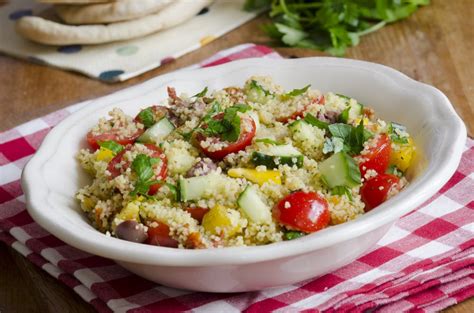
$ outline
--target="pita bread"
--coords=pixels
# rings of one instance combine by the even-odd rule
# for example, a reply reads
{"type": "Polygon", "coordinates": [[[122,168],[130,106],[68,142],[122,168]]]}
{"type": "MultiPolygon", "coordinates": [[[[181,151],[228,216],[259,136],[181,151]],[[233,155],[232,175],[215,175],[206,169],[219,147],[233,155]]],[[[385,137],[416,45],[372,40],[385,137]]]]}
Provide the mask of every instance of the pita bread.
{"type": "Polygon", "coordinates": [[[203,8],[212,3],[212,0],[176,0],[171,4],[155,14],[149,15],[138,19],[106,25],[90,25],[78,26],[66,25],[47,20],[39,17],[27,16],[20,19],[16,22],[16,31],[24,37],[33,41],[44,44],[53,45],[90,44],[96,44],[131,39],[143,36],[175,26],[193,17],[203,8]]]}
{"type": "Polygon", "coordinates": [[[111,3],[117,1],[115,0],[38,0],[36,1],[41,3],[60,4],[82,4],[101,3],[111,3]]]}
{"type": "Polygon", "coordinates": [[[77,25],[86,24],[101,24],[110,23],[134,19],[154,13],[158,11],[173,1],[171,0],[117,0],[116,2],[85,5],[56,5],[55,8],[57,14],[65,23],[77,25]]]}

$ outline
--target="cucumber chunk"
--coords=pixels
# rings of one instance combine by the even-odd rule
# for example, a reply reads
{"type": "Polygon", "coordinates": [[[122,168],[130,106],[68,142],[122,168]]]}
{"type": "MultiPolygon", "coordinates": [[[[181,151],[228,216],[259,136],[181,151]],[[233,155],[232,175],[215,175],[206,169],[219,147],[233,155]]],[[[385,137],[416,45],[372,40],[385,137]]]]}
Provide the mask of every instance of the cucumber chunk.
{"type": "Polygon", "coordinates": [[[303,155],[295,148],[289,144],[285,145],[272,145],[263,150],[252,154],[252,162],[256,165],[264,165],[268,168],[276,168],[280,165],[286,164],[290,166],[296,165],[298,167],[303,167],[303,155]]]}
{"type": "Polygon", "coordinates": [[[363,105],[357,102],[354,102],[350,104],[350,105],[348,117],[349,117],[349,120],[354,120],[362,116],[363,112],[363,105]]]}
{"type": "Polygon", "coordinates": [[[215,175],[207,175],[203,176],[199,176],[195,177],[187,178],[180,177],[179,184],[180,193],[180,197],[181,201],[185,202],[187,201],[201,199],[211,187],[213,182],[216,178],[215,175]]]}
{"type": "Polygon", "coordinates": [[[269,206],[262,200],[255,187],[251,185],[248,185],[239,197],[237,201],[238,205],[247,217],[253,222],[260,224],[268,224],[272,222],[271,210],[269,206]]]}
{"type": "Polygon", "coordinates": [[[338,186],[345,186],[351,188],[356,186],[361,183],[361,176],[360,171],[357,165],[354,160],[346,152],[340,152],[333,155],[319,164],[319,168],[323,182],[331,189],[338,186]]]}
{"type": "Polygon", "coordinates": [[[138,142],[145,143],[151,143],[156,145],[160,144],[162,140],[172,132],[176,127],[165,117],[146,130],[137,140],[138,142]]]}

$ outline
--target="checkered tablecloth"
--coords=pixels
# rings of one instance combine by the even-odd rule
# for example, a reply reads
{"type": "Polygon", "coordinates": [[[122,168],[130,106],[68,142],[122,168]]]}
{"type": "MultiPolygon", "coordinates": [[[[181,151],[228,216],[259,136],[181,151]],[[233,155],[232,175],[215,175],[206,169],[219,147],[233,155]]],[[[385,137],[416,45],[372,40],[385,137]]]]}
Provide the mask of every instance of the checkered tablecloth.
{"type": "MultiPolygon", "coordinates": [[[[44,230],[30,218],[25,208],[25,201],[20,182],[21,171],[52,127],[85,104],[73,106],[32,121],[0,134],[0,240],[12,247],[38,266],[71,288],[100,312],[168,312],[183,311],[204,312],[263,312],[270,311],[287,312],[308,310],[315,311],[359,312],[374,309],[384,312],[396,312],[412,310],[418,312],[428,312],[437,311],[474,296],[474,140],[468,139],[459,168],[447,184],[429,200],[413,212],[401,218],[373,248],[353,263],[321,277],[284,287],[254,292],[231,294],[202,293],[173,289],[153,283],[128,272],[110,260],[83,252],[65,244],[44,230]]],[[[278,54],[267,47],[247,44],[226,50],[196,66],[210,66],[248,57],[279,58],[278,54]]]]}

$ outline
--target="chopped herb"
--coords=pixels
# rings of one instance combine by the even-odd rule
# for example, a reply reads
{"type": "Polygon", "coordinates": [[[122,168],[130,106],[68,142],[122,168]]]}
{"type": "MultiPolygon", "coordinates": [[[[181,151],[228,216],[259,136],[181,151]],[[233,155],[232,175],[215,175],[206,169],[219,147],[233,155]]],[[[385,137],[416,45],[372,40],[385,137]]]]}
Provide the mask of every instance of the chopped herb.
{"type": "Polygon", "coordinates": [[[206,96],[206,95],[208,91],[208,87],[206,86],[202,91],[192,96],[192,97],[199,98],[206,96]]]}
{"type": "Polygon", "coordinates": [[[111,141],[100,141],[98,142],[99,146],[109,150],[113,152],[115,155],[121,152],[124,148],[123,146],[114,141],[110,140],[111,141]]]}
{"type": "MultiPolygon", "coordinates": [[[[199,123],[199,125],[203,124],[207,124],[213,120],[212,117],[216,115],[218,113],[222,111],[222,109],[220,103],[216,101],[214,101],[211,106],[211,108],[201,120],[199,123]]],[[[195,128],[188,132],[182,133],[181,134],[185,140],[189,141],[192,137],[193,133],[199,130],[203,131],[203,128],[202,130],[199,126],[195,128]]]]}
{"type": "Polygon", "coordinates": [[[287,240],[291,240],[303,237],[306,235],[302,232],[296,231],[288,231],[284,233],[284,239],[287,240]]]}
{"type": "Polygon", "coordinates": [[[328,129],[329,125],[328,123],[321,121],[315,117],[315,116],[310,113],[309,113],[305,115],[304,120],[306,122],[313,126],[317,127],[321,129],[328,129]]]}
{"type": "Polygon", "coordinates": [[[406,134],[406,127],[400,124],[399,124],[392,122],[389,125],[388,131],[391,141],[398,144],[407,144],[408,142],[408,137],[404,136],[401,136],[401,134],[406,134]]]}
{"type": "Polygon", "coordinates": [[[147,155],[143,154],[138,154],[132,162],[131,166],[132,170],[136,173],[137,179],[134,190],[131,193],[132,196],[138,194],[147,195],[149,190],[150,186],[162,182],[157,180],[151,180],[154,174],[153,164],[154,165],[162,161],[157,158],[153,158],[147,155]]]}
{"type": "Polygon", "coordinates": [[[328,128],[333,137],[338,137],[343,139],[344,145],[344,149],[342,149],[352,155],[358,155],[363,149],[363,143],[373,136],[369,131],[365,130],[362,119],[360,123],[357,127],[341,123],[337,123],[329,125],[328,128]]]}
{"type": "Polygon", "coordinates": [[[150,107],[139,112],[138,117],[141,123],[147,128],[148,128],[154,125],[155,124],[155,120],[152,108],[150,107]]]}
{"type": "Polygon", "coordinates": [[[228,141],[233,142],[237,141],[240,136],[241,126],[241,120],[237,112],[245,112],[251,109],[250,106],[242,104],[238,104],[228,108],[224,112],[223,118],[219,120],[211,117],[203,119],[203,121],[207,127],[198,129],[199,131],[207,136],[218,136],[222,139],[228,141]]]}
{"type": "Polygon", "coordinates": [[[170,183],[166,183],[166,185],[170,191],[173,196],[174,200],[176,201],[180,201],[180,197],[179,188],[176,186],[170,183]]]}
{"type": "Polygon", "coordinates": [[[250,88],[261,92],[266,96],[274,95],[272,93],[264,88],[254,80],[253,79],[250,83],[250,88]]]}
{"type": "Polygon", "coordinates": [[[393,165],[390,165],[386,172],[389,174],[390,174],[397,175],[395,176],[401,177],[403,176],[403,172],[396,167],[396,166],[392,164],[393,165]]]}
{"type": "Polygon", "coordinates": [[[346,124],[348,123],[350,107],[347,107],[346,109],[342,111],[340,115],[338,117],[338,121],[342,123],[346,123],[346,124]]]}
{"type": "Polygon", "coordinates": [[[293,97],[298,96],[303,94],[309,89],[311,85],[308,85],[300,89],[294,89],[291,91],[283,95],[286,97],[293,97]]]}
{"type": "Polygon", "coordinates": [[[346,101],[350,101],[351,98],[342,94],[335,94],[338,96],[346,100],[346,101]]]}
{"type": "Polygon", "coordinates": [[[346,195],[350,201],[354,201],[353,200],[352,194],[350,190],[347,186],[337,186],[331,189],[331,194],[334,195],[346,195]]]}

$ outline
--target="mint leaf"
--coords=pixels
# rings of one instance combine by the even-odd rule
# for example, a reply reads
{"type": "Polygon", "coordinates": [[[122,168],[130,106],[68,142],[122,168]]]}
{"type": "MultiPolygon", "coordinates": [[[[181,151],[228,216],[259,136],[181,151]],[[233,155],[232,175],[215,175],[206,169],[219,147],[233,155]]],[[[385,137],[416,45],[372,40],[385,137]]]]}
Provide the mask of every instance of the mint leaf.
{"type": "Polygon", "coordinates": [[[341,138],[345,141],[348,139],[352,131],[353,126],[341,123],[336,123],[328,126],[329,131],[333,136],[341,138]]]}
{"type": "Polygon", "coordinates": [[[138,154],[134,160],[132,162],[131,167],[133,171],[137,174],[138,178],[138,180],[145,181],[149,179],[154,175],[153,171],[151,157],[147,155],[143,154],[138,154]]]}
{"type": "Polygon", "coordinates": [[[313,126],[317,127],[321,129],[328,129],[329,125],[328,123],[321,121],[314,116],[310,113],[309,113],[305,115],[304,120],[304,121],[313,126]]]}
{"type": "Polygon", "coordinates": [[[208,87],[206,86],[202,91],[192,96],[192,97],[199,98],[206,96],[206,95],[208,91],[208,87]]]}
{"type": "Polygon", "coordinates": [[[352,155],[356,155],[360,153],[363,149],[363,145],[367,140],[373,136],[369,131],[365,130],[363,124],[362,119],[360,123],[357,127],[341,123],[337,123],[329,125],[328,128],[330,132],[334,137],[338,137],[342,139],[344,143],[344,147],[343,151],[345,151],[352,155]]]}
{"type": "Polygon", "coordinates": [[[111,141],[105,141],[101,142],[101,141],[98,142],[99,146],[109,150],[113,152],[115,155],[121,152],[124,148],[123,146],[114,141],[110,140],[111,141]]]}
{"type": "Polygon", "coordinates": [[[155,123],[155,121],[153,111],[151,107],[149,107],[139,112],[138,117],[140,122],[147,128],[148,128],[154,125],[155,123]]]}

